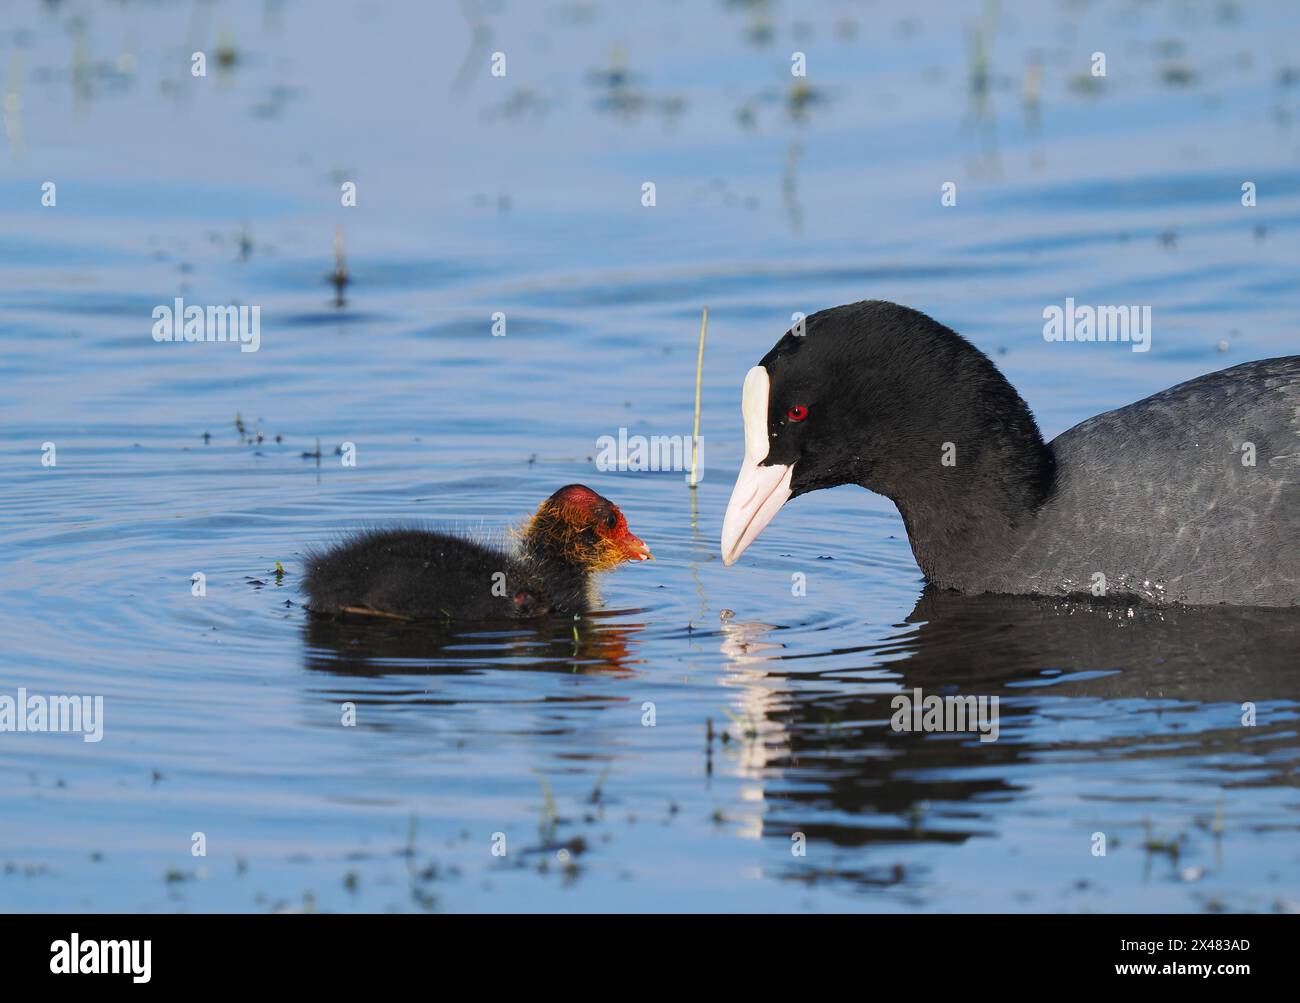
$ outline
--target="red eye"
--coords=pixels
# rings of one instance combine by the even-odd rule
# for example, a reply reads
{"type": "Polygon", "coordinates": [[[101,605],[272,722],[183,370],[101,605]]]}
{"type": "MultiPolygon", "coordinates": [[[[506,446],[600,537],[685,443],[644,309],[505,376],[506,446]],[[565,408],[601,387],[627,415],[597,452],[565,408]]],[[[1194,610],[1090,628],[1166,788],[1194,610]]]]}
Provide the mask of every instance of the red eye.
{"type": "Polygon", "coordinates": [[[805,420],[808,414],[808,409],[804,406],[800,405],[796,405],[789,408],[787,415],[790,421],[799,422],[805,420]]]}

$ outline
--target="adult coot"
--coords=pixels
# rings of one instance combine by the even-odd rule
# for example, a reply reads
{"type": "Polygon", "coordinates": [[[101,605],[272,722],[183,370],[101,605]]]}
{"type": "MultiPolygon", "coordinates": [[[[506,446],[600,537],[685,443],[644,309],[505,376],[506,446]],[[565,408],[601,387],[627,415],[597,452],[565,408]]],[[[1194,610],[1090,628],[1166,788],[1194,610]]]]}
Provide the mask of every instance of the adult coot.
{"type": "Polygon", "coordinates": [[[482,620],[537,617],[552,613],[583,613],[594,605],[593,575],[627,561],[651,559],[650,549],[628,529],[626,518],[615,505],[585,485],[564,486],[544,501],[521,531],[517,553],[445,532],[403,528],[368,530],[327,550],[307,553],[305,587],[313,614],[366,616],[402,620],[482,620]]]}
{"type": "Polygon", "coordinates": [[[1292,606],[1300,604],[1300,355],[1248,363],[1177,385],[1137,403],[1086,420],[1045,445],[1027,405],[987,357],[959,335],[917,311],[884,301],[867,301],[819,312],[806,319],[805,335],[788,332],[746,377],[743,392],[745,458],[722,525],[722,559],[731,565],[792,496],[851,482],[891,498],[902,516],[916,561],[930,583],[964,592],[1107,595],[1163,603],[1292,606]]]}

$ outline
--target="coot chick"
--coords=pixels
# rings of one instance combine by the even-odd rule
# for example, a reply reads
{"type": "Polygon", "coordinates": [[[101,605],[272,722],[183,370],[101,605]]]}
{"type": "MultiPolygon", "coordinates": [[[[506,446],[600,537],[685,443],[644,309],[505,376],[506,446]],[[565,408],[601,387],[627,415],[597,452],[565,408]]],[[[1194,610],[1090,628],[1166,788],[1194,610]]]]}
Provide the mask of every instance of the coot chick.
{"type": "Polygon", "coordinates": [[[914,310],[884,301],[867,301],[819,312],[806,319],[805,335],[788,332],[746,377],[743,392],[745,458],[724,519],[721,555],[733,564],[790,497],[850,482],[886,496],[898,506],[919,568],[933,585],[968,593],[1089,594],[1186,605],[1300,606],[1300,355],[1248,363],[1185,382],[1127,407],[1101,414],[1044,443],[1029,408],[987,357],[955,332],[914,310]]]}
{"type": "Polygon", "coordinates": [[[309,609],[315,614],[356,615],[402,620],[472,620],[515,619],[587,612],[596,602],[592,575],[628,561],[652,559],[648,547],[630,531],[622,512],[611,502],[585,486],[574,484],[561,488],[543,502],[521,530],[517,552],[447,533],[406,527],[365,531],[328,550],[307,553],[305,584],[309,609]]]}

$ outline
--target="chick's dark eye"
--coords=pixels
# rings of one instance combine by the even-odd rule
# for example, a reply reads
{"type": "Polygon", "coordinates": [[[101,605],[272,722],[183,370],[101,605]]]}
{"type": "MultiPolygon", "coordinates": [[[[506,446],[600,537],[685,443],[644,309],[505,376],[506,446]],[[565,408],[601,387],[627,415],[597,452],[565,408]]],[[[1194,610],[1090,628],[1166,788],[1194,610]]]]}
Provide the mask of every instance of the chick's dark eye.
{"type": "Polygon", "coordinates": [[[613,529],[617,527],[618,523],[618,514],[612,511],[604,518],[604,524],[606,528],[613,529]]]}
{"type": "Polygon", "coordinates": [[[794,405],[788,409],[787,414],[788,419],[795,422],[800,422],[806,419],[808,415],[808,408],[802,405],[794,405]]]}

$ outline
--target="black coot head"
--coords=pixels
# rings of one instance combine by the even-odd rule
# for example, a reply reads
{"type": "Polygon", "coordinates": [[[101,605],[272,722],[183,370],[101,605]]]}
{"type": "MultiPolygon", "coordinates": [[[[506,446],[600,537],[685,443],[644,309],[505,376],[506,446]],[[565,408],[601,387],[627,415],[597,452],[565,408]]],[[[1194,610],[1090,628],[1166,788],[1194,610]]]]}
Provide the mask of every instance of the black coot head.
{"type": "Polygon", "coordinates": [[[1009,483],[989,486],[991,506],[1008,502],[992,497],[1007,489],[1015,496],[1042,495],[1042,440],[1026,405],[988,359],[956,333],[915,310],[882,301],[867,301],[816,313],[805,320],[803,334],[792,329],[747,373],[742,394],[746,454],[723,524],[722,552],[725,563],[732,564],[791,496],[852,482],[892,498],[903,511],[909,498],[924,495],[937,505],[964,488],[986,487],[987,475],[1005,463],[1011,472],[994,477],[1009,483]],[[956,467],[943,466],[947,443],[949,455],[961,455],[956,467]]]}

